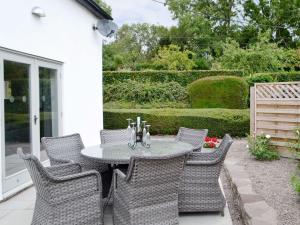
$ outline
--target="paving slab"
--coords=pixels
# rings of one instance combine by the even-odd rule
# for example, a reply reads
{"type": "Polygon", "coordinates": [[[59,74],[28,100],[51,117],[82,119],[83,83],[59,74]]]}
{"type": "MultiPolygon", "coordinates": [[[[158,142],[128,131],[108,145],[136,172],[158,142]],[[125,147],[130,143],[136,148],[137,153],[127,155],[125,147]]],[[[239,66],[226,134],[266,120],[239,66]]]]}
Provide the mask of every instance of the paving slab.
{"type": "MultiPolygon", "coordinates": [[[[31,187],[8,200],[4,202],[0,203],[0,225],[30,225],[33,213],[34,206],[35,200],[35,191],[33,187],[31,187]]],[[[223,217],[217,213],[197,213],[189,214],[191,213],[184,214],[180,214],[179,220],[181,225],[197,225],[201,224],[208,225],[232,225],[231,217],[229,213],[228,207],[226,205],[225,212],[225,216],[223,217]]],[[[112,218],[112,208],[108,207],[105,211],[104,220],[104,225],[113,225],[112,218]]]]}

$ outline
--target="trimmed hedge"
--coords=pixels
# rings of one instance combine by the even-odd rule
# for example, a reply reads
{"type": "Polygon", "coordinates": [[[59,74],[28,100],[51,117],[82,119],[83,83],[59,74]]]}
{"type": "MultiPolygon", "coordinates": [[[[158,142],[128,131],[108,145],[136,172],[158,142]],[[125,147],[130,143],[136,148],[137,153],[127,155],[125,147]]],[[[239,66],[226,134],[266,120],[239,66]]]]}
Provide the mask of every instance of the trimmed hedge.
{"type": "Polygon", "coordinates": [[[182,86],[176,82],[167,82],[163,83],[155,82],[138,82],[133,80],[129,80],[126,82],[117,82],[113,84],[108,84],[104,86],[104,102],[116,101],[120,101],[135,102],[141,104],[155,102],[182,102],[187,100],[187,93],[186,88],[182,86]]]}
{"type": "Polygon", "coordinates": [[[188,91],[192,108],[218,108],[239,109],[243,109],[248,107],[247,101],[249,94],[249,88],[247,83],[244,79],[237,77],[231,77],[218,76],[214,77],[209,77],[200,79],[192,83],[188,87],[188,91]]]}
{"type": "Polygon", "coordinates": [[[209,135],[212,136],[222,137],[226,133],[239,137],[244,137],[246,133],[249,133],[250,116],[248,109],[239,110],[239,109],[232,110],[226,109],[104,109],[104,129],[119,129],[127,127],[127,118],[135,118],[140,115],[144,121],[145,120],[151,125],[150,132],[152,134],[173,135],[177,133],[179,127],[199,128],[205,128],[209,129],[209,135]]]}
{"type": "Polygon", "coordinates": [[[239,71],[216,71],[212,70],[178,71],[165,71],[162,70],[158,71],[103,71],[103,81],[104,85],[111,84],[117,82],[123,82],[127,80],[135,80],[141,82],[169,82],[174,81],[179,83],[180,85],[185,86],[200,78],[212,76],[243,76],[243,72],[239,71]]]}
{"type": "Polygon", "coordinates": [[[283,71],[284,72],[271,72],[261,73],[257,73],[247,78],[247,82],[252,86],[255,84],[253,83],[259,83],[278,82],[285,82],[296,81],[300,81],[300,71],[287,72],[283,71]]]}

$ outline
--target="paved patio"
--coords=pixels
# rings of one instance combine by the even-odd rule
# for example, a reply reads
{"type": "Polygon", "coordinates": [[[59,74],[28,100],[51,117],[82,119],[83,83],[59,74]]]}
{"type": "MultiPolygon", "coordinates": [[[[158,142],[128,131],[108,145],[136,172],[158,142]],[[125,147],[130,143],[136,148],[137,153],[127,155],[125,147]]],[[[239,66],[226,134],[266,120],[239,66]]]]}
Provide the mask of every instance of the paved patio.
{"type": "MultiPolygon", "coordinates": [[[[0,203],[0,225],[30,225],[34,207],[35,197],[35,189],[32,187],[20,193],[14,197],[4,202],[0,203]]],[[[213,213],[205,214],[207,213],[195,214],[186,214],[180,215],[180,225],[197,225],[201,224],[210,225],[232,225],[231,218],[227,206],[225,212],[225,216],[223,217],[218,214],[213,213]]],[[[112,211],[110,207],[105,211],[105,225],[112,225],[112,211]]]]}

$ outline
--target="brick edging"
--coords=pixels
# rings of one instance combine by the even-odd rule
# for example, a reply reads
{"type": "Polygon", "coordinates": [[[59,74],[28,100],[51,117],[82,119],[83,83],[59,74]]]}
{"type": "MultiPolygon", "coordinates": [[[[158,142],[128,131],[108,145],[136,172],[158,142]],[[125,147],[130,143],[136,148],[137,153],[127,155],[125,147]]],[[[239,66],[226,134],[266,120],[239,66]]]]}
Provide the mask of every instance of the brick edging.
{"type": "Polygon", "coordinates": [[[259,195],[253,190],[250,178],[249,177],[243,166],[239,165],[235,162],[231,160],[225,160],[224,167],[225,173],[229,180],[231,187],[233,191],[234,197],[238,199],[238,203],[240,207],[242,215],[245,225],[276,225],[278,224],[276,211],[266,203],[263,197],[259,195]]]}

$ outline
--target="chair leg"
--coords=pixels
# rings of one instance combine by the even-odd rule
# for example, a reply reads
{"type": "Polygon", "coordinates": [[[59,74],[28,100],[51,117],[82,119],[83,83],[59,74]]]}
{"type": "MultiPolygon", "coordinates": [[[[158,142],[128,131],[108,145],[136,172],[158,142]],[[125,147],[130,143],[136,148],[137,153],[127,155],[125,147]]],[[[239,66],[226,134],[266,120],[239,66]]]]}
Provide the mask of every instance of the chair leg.
{"type": "Polygon", "coordinates": [[[220,212],[221,216],[224,217],[225,213],[224,215],[224,210],[223,210],[221,211],[220,212]]]}

